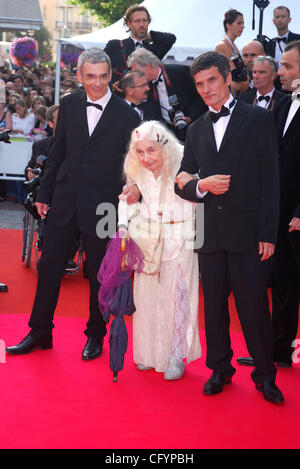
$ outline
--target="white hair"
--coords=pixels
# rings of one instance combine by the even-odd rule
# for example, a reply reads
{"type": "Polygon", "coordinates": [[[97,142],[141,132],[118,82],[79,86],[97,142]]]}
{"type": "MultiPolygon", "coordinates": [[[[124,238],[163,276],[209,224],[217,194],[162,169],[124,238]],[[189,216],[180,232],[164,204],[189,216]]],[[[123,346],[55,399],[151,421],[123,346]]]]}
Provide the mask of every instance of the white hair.
{"type": "Polygon", "coordinates": [[[136,148],[136,143],[140,141],[147,140],[160,144],[163,151],[162,155],[163,159],[162,176],[166,179],[170,178],[174,180],[179,169],[183,154],[183,147],[170,130],[166,128],[163,124],[157,121],[147,121],[143,123],[132,132],[128,152],[125,157],[124,166],[124,172],[128,180],[129,179],[136,180],[139,172],[142,166],[137,155],[136,148]]]}
{"type": "Polygon", "coordinates": [[[107,63],[110,72],[111,68],[111,62],[109,56],[101,49],[97,47],[93,47],[88,49],[87,49],[80,54],[78,58],[77,67],[79,71],[81,70],[84,63],[87,62],[94,63],[92,64],[99,63],[107,63]]]}

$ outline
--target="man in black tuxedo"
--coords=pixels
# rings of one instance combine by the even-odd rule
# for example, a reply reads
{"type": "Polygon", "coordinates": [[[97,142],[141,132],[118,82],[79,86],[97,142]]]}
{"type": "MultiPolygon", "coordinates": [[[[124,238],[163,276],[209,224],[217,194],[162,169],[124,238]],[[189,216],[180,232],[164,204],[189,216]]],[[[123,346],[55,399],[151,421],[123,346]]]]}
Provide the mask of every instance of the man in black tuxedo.
{"type": "MultiPolygon", "coordinates": [[[[149,83],[150,89],[147,102],[143,104],[145,120],[157,120],[163,122],[175,132],[174,121],[170,113],[174,97],[182,114],[183,124],[188,125],[200,115],[208,108],[196,91],[195,86],[191,77],[189,67],[184,65],[176,64],[163,64],[156,56],[146,49],[139,49],[132,53],[128,59],[128,66],[134,70],[141,70],[145,75],[146,79],[149,83]]],[[[178,133],[177,136],[181,139],[178,133]]]]}
{"type": "MultiPolygon", "coordinates": [[[[277,118],[277,123],[280,157],[280,220],[277,240],[274,255],[272,261],[272,322],[275,342],[273,360],[280,366],[289,368],[292,364],[298,327],[300,276],[300,160],[299,156],[300,138],[300,41],[296,41],[287,45],[281,60],[282,65],[279,71],[279,75],[282,83],[283,89],[293,93],[281,108],[277,118]]],[[[253,358],[243,357],[238,359],[239,364],[253,366],[253,358]]]]}
{"type": "Polygon", "coordinates": [[[123,76],[119,83],[119,87],[122,91],[124,95],[124,99],[138,114],[141,120],[144,121],[144,115],[143,102],[147,100],[148,94],[150,89],[144,73],[138,70],[130,70],[127,74],[123,76]]]}
{"type": "Polygon", "coordinates": [[[284,6],[280,6],[275,8],[273,12],[273,22],[277,30],[278,36],[273,38],[268,42],[264,41],[263,44],[266,54],[274,57],[278,65],[280,65],[283,52],[284,52],[286,44],[296,40],[300,40],[300,34],[296,34],[289,31],[289,23],[291,22],[290,9],[284,6]]]}
{"type": "Polygon", "coordinates": [[[110,236],[114,233],[116,226],[114,219],[119,195],[122,191],[122,164],[131,132],[140,122],[137,113],[122,100],[111,93],[109,86],[111,75],[110,59],[101,49],[92,48],[79,55],[77,78],[86,90],[68,95],[61,100],[57,122],[55,140],[47,160],[46,170],[39,189],[36,205],[42,219],[48,214],[38,275],[38,282],[34,304],[29,322],[30,332],[18,345],[6,348],[9,354],[21,354],[30,352],[36,348],[52,348],[53,317],[58,299],[61,281],[68,258],[70,247],[74,244],[78,231],[81,235],[86,256],[86,265],[90,288],[90,315],[85,333],[88,338],[82,354],[82,359],[88,360],[98,357],[102,351],[103,339],[106,333],[106,325],[99,310],[97,274],[110,236]],[[111,215],[107,232],[100,233],[97,227],[99,220],[97,213],[105,214],[108,209],[111,215]]]}
{"type": "Polygon", "coordinates": [[[149,50],[159,58],[162,59],[171,48],[176,40],[176,36],[172,34],[153,31],[148,32],[148,28],[151,21],[151,17],[147,9],[141,5],[132,5],[125,11],[124,22],[131,34],[127,39],[121,40],[114,39],[109,41],[106,45],[104,50],[110,57],[112,65],[112,84],[119,80],[127,71],[127,59],[132,52],[137,48],[143,47],[149,50]]]}
{"type": "Polygon", "coordinates": [[[277,77],[277,65],[275,60],[270,56],[261,55],[257,57],[254,61],[252,73],[253,77],[254,90],[249,91],[241,95],[239,99],[246,103],[262,107],[277,113],[279,108],[288,98],[287,95],[275,89],[274,83],[277,77]]]}
{"type": "MultiPolygon", "coordinates": [[[[276,404],[283,401],[282,393],[275,384],[276,370],[272,360],[273,342],[271,322],[267,293],[260,262],[267,259],[273,254],[278,222],[279,206],[278,152],[273,114],[258,107],[235,101],[229,91],[231,80],[230,66],[226,57],[215,52],[209,52],[197,58],[190,69],[198,91],[209,108],[208,112],[199,117],[188,129],[182,163],[176,181],[175,190],[181,197],[194,202],[204,201],[204,245],[198,249],[204,297],[207,356],[207,366],[213,370],[211,378],[205,383],[204,393],[210,395],[221,393],[225,384],[230,382],[235,370],[231,364],[233,354],[230,343],[228,303],[228,295],[231,287],[247,345],[255,360],[255,368],[251,376],[258,390],[262,391],[265,399],[276,404]],[[197,171],[200,175],[199,181],[191,178],[197,171]]],[[[203,228],[198,226],[197,232],[203,228]]]]}

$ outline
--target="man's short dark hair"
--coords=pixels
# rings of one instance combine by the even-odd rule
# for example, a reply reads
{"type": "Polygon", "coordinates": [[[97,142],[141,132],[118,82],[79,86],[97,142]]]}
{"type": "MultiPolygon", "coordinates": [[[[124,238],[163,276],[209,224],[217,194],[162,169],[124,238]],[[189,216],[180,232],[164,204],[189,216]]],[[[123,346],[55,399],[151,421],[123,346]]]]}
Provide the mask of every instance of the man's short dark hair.
{"type": "Polygon", "coordinates": [[[287,44],[284,50],[284,52],[287,52],[293,49],[297,49],[299,57],[300,60],[300,40],[295,40],[297,41],[293,41],[287,44]]]}
{"type": "Polygon", "coordinates": [[[192,64],[190,70],[193,78],[196,74],[201,71],[210,69],[212,67],[217,67],[218,71],[222,76],[225,82],[228,75],[231,71],[230,65],[227,57],[223,55],[213,51],[209,51],[201,55],[194,60],[192,64]]]}
{"type": "Polygon", "coordinates": [[[144,73],[139,70],[131,70],[124,75],[119,82],[119,88],[125,93],[127,88],[129,87],[133,87],[135,82],[135,77],[143,77],[144,75],[144,73]]]}
{"type": "Polygon", "coordinates": [[[47,109],[46,114],[46,119],[49,121],[54,122],[54,116],[55,112],[59,109],[59,104],[54,104],[47,109]]]}
{"type": "Polygon", "coordinates": [[[240,12],[234,9],[230,9],[225,13],[224,18],[223,24],[224,26],[225,32],[227,32],[227,24],[233,24],[239,16],[243,16],[244,15],[240,12]]]}
{"type": "Polygon", "coordinates": [[[287,10],[285,11],[287,12],[289,17],[290,17],[290,9],[288,7],[284,6],[279,6],[275,8],[274,7],[273,14],[274,15],[276,10],[281,9],[287,10]]]}

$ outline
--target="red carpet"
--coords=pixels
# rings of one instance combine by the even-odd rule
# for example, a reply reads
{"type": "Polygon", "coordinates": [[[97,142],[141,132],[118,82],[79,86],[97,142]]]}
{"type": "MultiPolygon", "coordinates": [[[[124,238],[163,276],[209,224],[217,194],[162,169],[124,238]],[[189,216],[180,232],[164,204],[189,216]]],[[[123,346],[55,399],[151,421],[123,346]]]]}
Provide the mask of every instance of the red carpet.
{"type": "MultiPolygon", "coordinates": [[[[155,448],[159,449],[284,448],[299,448],[298,430],[300,422],[299,388],[300,384],[300,365],[296,365],[291,369],[279,369],[277,381],[287,401],[280,407],[265,402],[261,394],[256,391],[250,377],[250,368],[239,367],[231,385],[226,386],[222,394],[209,397],[202,394],[203,384],[210,374],[205,365],[205,337],[201,329],[203,357],[188,366],[183,379],[176,382],[165,382],[162,375],[152,371],[138,372],[132,361],[131,324],[128,320],[129,344],[124,369],[119,375],[118,383],[113,383],[109,363],[109,347],[106,339],[102,357],[92,362],[83,362],[80,358],[85,339],[83,332],[87,318],[88,289],[87,282],[80,273],[64,279],[55,321],[53,351],[36,351],[29,355],[17,357],[7,355],[5,364],[1,353],[0,374],[0,449],[112,449],[155,448]]],[[[33,268],[27,269],[21,264],[21,232],[0,229],[0,256],[1,262],[0,281],[8,284],[9,292],[0,295],[0,344],[11,345],[20,340],[28,331],[27,325],[36,283],[36,273],[33,268]]],[[[247,353],[236,315],[232,306],[232,342],[236,357],[247,353]]],[[[200,322],[202,326],[202,314],[200,309],[200,322]]]]}

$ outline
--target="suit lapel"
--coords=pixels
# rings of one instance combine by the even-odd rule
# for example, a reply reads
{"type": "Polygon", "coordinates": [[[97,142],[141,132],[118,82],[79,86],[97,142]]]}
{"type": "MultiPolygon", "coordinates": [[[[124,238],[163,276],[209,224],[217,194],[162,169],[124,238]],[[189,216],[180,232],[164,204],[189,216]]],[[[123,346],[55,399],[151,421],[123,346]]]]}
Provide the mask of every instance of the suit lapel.
{"type": "MultiPolygon", "coordinates": [[[[284,136],[283,135],[283,140],[288,139],[289,139],[289,137],[294,135],[298,130],[299,133],[300,121],[300,107],[299,107],[293,118],[290,123],[288,127],[284,136]]],[[[284,123],[282,130],[282,134],[283,132],[287,116],[289,115],[287,113],[285,118],[284,123]]]]}
{"type": "Polygon", "coordinates": [[[242,125],[247,114],[247,110],[245,104],[239,101],[238,101],[233,110],[223,138],[220,146],[219,151],[220,152],[229,139],[234,135],[238,128],[242,125]]]}
{"type": "Polygon", "coordinates": [[[78,115],[79,120],[82,124],[82,129],[85,141],[86,139],[86,142],[89,138],[89,133],[87,117],[87,113],[86,109],[87,109],[85,104],[87,99],[87,96],[85,92],[83,92],[80,96],[79,117],[78,115]]]}
{"type": "Polygon", "coordinates": [[[201,131],[203,135],[202,137],[201,135],[201,139],[204,137],[208,142],[215,152],[217,152],[216,142],[212,123],[209,111],[203,115],[203,122],[201,126],[201,131]]]}

